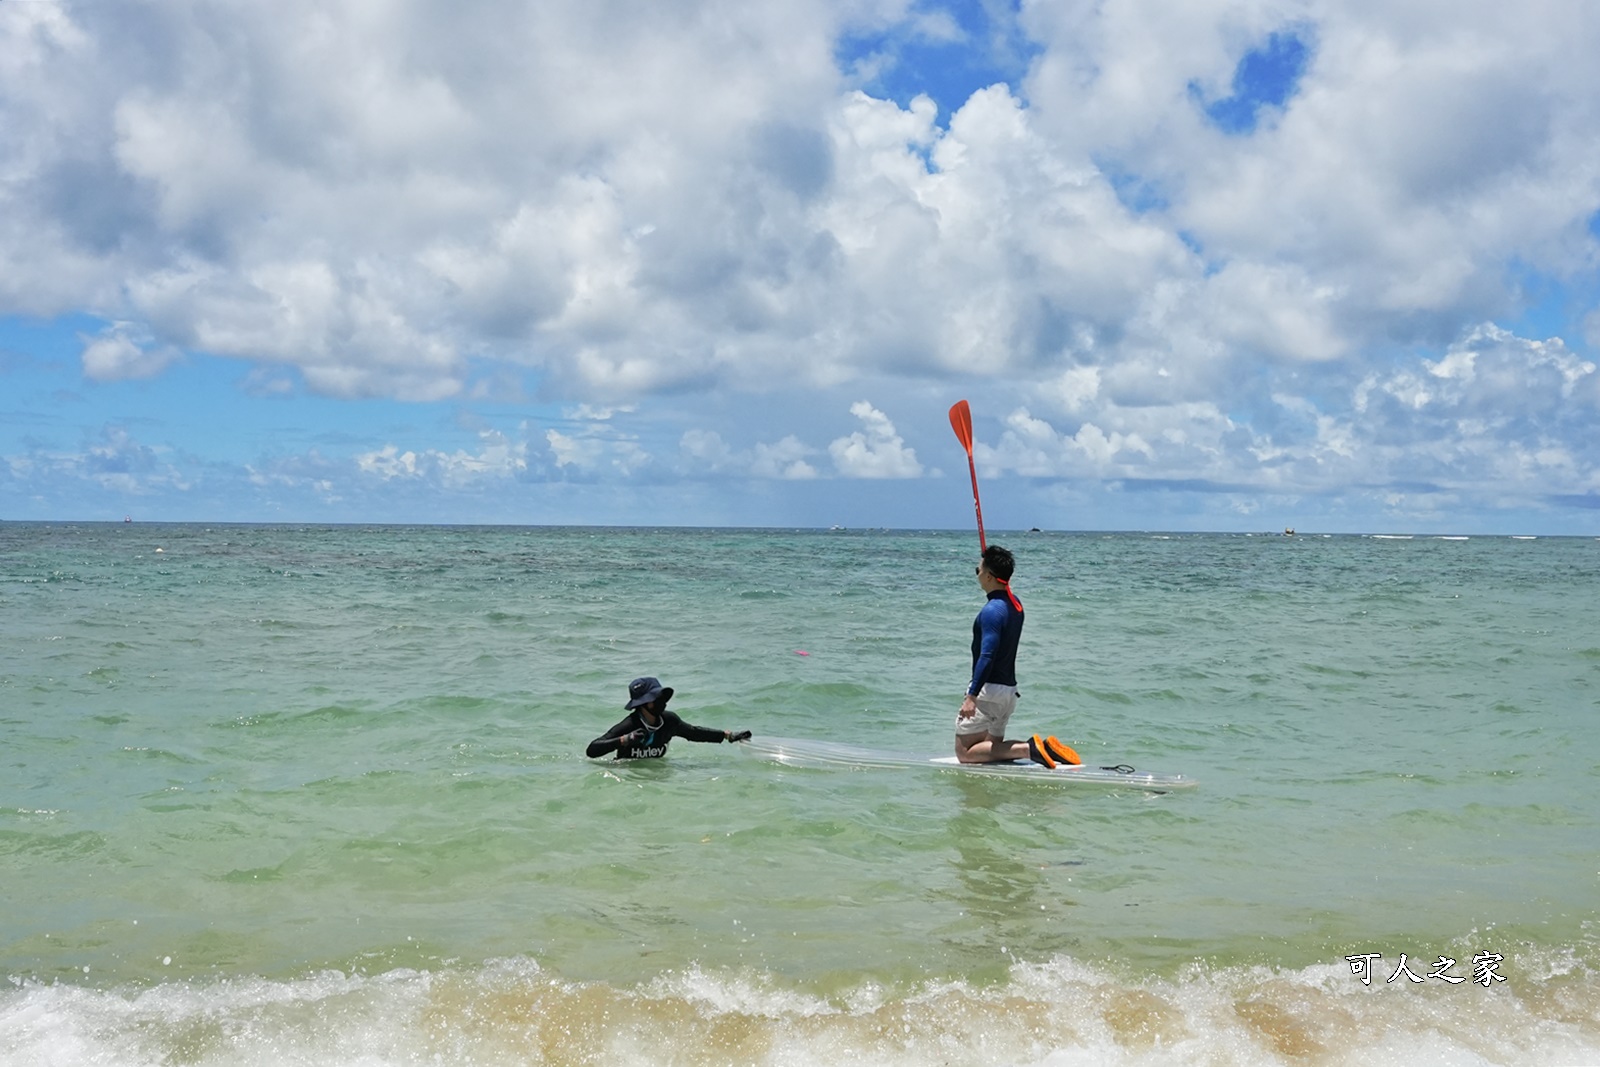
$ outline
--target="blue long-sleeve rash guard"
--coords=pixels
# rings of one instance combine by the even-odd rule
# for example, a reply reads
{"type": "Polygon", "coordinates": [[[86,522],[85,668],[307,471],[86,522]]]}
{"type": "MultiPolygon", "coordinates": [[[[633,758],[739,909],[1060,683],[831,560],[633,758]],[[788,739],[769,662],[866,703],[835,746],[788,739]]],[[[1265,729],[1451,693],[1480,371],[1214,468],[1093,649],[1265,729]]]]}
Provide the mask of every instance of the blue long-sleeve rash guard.
{"type": "Polygon", "coordinates": [[[974,620],[972,650],[974,663],[972,679],[968,689],[969,695],[976,695],[986,682],[1016,686],[1015,661],[1024,621],[1024,613],[1012,604],[1008,591],[1001,589],[989,593],[987,602],[974,620]]]}

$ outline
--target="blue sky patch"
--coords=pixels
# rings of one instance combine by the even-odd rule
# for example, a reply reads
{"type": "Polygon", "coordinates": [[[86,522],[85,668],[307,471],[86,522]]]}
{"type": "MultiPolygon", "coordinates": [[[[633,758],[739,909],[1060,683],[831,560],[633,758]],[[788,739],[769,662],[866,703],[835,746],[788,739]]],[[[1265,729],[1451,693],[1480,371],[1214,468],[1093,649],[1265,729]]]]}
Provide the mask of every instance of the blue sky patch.
{"type": "MultiPolygon", "coordinates": [[[[1310,56],[1310,48],[1300,36],[1294,33],[1274,33],[1261,45],[1245,54],[1235,68],[1229,96],[1204,105],[1205,112],[1218,128],[1231,135],[1248,135],[1256,129],[1262,108],[1281,108],[1295,93],[1310,56]]],[[[1199,87],[1191,84],[1191,93],[1200,98],[1199,87]]]]}
{"type": "Polygon", "coordinates": [[[1170,204],[1169,199],[1157,185],[1141,175],[1123,169],[1110,160],[1095,158],[1094,163],[1111,185],[1120,202],[1130,212],[1137,215],[1168,210],[1170,204]]]}
{"type": "MultiPolygon", "coordinates": [[[[347,451],[379,447],[393,436],[405,437],[427,422],[426,407],[389,399],[346,401],[305,393],[295,371],[277,368],[274,376],[296,382],[292,394],[260,397],[241,387],[253,366],[251,361],[186,354],[156,377],[97,382],[84,376],[80,356],[85,340],[101,334],[107,324],[89,315],[69,315],[50,322],[0,316],[0,352],[10,353],[0,365],[0,379],[10,398],[0,412],[0,451],[20,452],[37,442],[59,449],[73,448],[89,426],[91,435],[108,426],[132,427],[145,443],[203,454],[229,462],[250,462],[263,455],[332,445],[347,451]],[[331,439],[325,430],[338,427],[331,439]]],[[[450,436],[452,448],[471,444],[476,436],[444,424],[428,427],[450,436]]]]}
{"type": "Polygon", "coordinates": [[[914,7],[902,23],[868,33],[846,35],[837,42],[835,56],[840,69],[858,78],[858,88],[878,98],[891,100],[905,108],[917,95],[927,95],[938,105],[942,120],[958,109],[977,91],[997,83],[1005,83],[1015,92],[1039,48],[1019,29],[1017,0],[985,3],[980,0],[953,0],[949,3],[914,7]]]}
{"type": "Polygon", "coordinates": [[[1559,336],[1571,351],[1589,353],[1584,321],[1600,302],[1600,286],[1592,273],[1584,277],[1564,278],[1541,271],[1521,260],[1511,265],[1509,274],[1520,301],[1520,309],[1505,321],[1495,320],[1502,326],[1521,336],[1541,341],[1559,336]]]}

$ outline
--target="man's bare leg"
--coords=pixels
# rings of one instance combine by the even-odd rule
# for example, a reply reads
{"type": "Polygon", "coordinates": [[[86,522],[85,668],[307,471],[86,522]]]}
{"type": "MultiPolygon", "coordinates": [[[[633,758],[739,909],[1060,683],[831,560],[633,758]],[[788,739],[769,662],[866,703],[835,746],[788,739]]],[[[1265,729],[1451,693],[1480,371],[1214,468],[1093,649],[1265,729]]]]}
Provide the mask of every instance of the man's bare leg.
{"type": "Polygon", "coordinates": [[[1013,760],[1029,760],[1031,757],[1027,741],[1011,741],[982,734],[961,735],[955,736],[955,755],[960,763],[983,763],[1013,760]]]}

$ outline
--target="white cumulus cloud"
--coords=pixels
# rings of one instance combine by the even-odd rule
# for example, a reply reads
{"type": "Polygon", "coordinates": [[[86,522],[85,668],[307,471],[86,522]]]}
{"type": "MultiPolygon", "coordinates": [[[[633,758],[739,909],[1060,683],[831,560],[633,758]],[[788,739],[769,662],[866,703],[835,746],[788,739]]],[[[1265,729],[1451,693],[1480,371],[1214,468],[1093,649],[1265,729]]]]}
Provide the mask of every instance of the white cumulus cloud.
{"type": "Polygon", "coordinates": [[[446,489],[456,489],[482,482],[510,478],[527,469],[527,442],[514,441],[498,430],[486,429],[478,433],[483,446],[474,453],[461,448],[452,452],[430,449],[421,451],[403,450],[391,443],[380,449],[357,454],[353,459],[358,470],[386,481],[393,479],[424,479],[446,489]]]}
{"type": "Polygon", "coordinates": [[[708,472],[730,473],[764,479],[799,481],[815,479],[820,473],[807,459],[819,450],[805,444],[792,434],[774,443],[758,442],[748,450],[733,450],[716,432],[699,429],[686,431],[680,440],[680,452],[686,461],[685,473],[693,477],[708,472]]]}
{"type": "Polygon", "coordinates": [[[848,478],[882,479],[915,478],[922,476],[923,469],[916,457],[914,449],[907,447],[887,415],[875,408],[866,400],[851,405],[850,412],[863,423],[865,429],[831,441],[828,451],[839,474],[848,478]]]}
{"type": "MultiPolygon", "coordinates": [[[[340,493],[339,478],[399,489],[503,484],[505,479],[631,483],[700,472],[779,481],[918,479],[932,394],[968,395],[1005,419],[977,455],[994,475],[1195,485],[1206,491],[1457,493],[1487,485],[1520,498],[1595,492],[1600,267],[1600,5],[1577,3],[1350,4],[1347,0],[1065,0],[981,5],[992,34],[940,7],[885,0],[488,1],[466,5],[66,1],[0,4],[0,318],[70,322],[87,387],[153,389],[211,358],[238,361],[240,390],[286,408],[308,393],[348,400],[563,411],[501,442],[373,435],[341,456],[308,451],[237,469],[340,493]],[[942,48],[1014,57],[1004,73],[936,103],[953,79],[915,63],[942,48]],[[902,429],[864,400],[853,433],[821,428],[842,397],[893,397],[902,429]],[[1269,86],[1249,82],[1249,60],[1276,46],[1299,58],[1269,86]],[[740,425],[733,400],[796,399],[764,426],[740,425]]],[[[13,466],[69,453],[89,480],[88,452],[9,445],[13,466]]]]}

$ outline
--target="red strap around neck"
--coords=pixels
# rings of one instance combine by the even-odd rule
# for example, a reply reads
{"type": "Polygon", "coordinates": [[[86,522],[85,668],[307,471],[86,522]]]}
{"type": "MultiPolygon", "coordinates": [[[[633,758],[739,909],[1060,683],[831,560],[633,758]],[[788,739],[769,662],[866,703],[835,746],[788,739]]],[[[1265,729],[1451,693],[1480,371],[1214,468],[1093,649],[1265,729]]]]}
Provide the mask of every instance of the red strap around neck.
{"type": "Polygon", "coordinates": [[[997,579],[1000,583],[1006,594],[1011,604],[1018,613],[1023,612],[1023,606],[1012,591],[1008,581],[997,579]]]}

